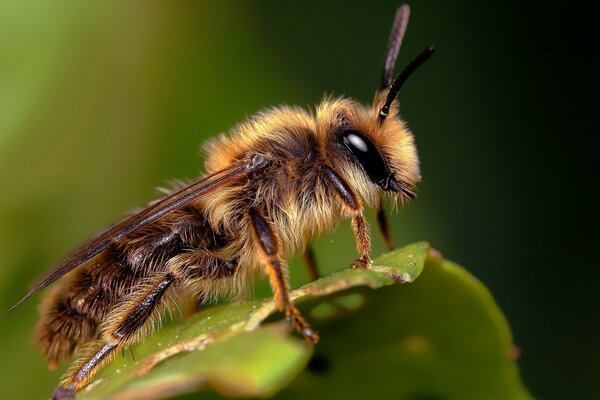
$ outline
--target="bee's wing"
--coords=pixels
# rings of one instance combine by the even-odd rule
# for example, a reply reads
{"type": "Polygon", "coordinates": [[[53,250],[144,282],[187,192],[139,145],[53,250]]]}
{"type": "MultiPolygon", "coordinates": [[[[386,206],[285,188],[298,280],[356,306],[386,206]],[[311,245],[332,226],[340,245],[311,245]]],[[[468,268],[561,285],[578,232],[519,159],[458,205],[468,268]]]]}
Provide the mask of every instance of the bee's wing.
{"type": "Polygon", "coordinates": [[[255,157],[251,161],[240,162],[213,174],[202,178],[179,191],[151,205],[145,209],[119,223],[80,247],[58,264],[41,279],[26,295],[3,314],[4,315],[10,312],[36,292],[44,288],[62,276],[89,260],[114,243],[120,240],[137,229],[153,222],[175,210],[185,206],[202,196],[218,188],[243,178],[265,166],[265,160],[259,157],[255,157]]]}

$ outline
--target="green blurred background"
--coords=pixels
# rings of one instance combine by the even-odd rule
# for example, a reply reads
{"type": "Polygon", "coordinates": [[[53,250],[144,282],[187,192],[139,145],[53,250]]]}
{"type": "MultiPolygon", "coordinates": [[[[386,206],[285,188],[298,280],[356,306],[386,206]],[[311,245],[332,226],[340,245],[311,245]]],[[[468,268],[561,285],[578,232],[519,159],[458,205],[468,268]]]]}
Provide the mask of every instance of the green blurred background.
{"type": "MultiPolygon", "coordinates": [[[[398,2],[380,1],[339,3],[312,1],[286,3],[278,1],[202,2],[107,1],[103,2],[2,0],[0,4],[0,271],[0,305],[5,309],[23,294],[27,285],[77,244],[154,195],[154,188],[173,178],[192,178],[203,169],[196,149],[204,139],[224,130],[264,107],[284,103],[313,107],[325,93],[345,94],[369,103],[377,86],[390,24],[398,2]]],[[[596,150],[590,143],[597,130],[590,115],[597,104],[597,65],[589,59],[597,50],[598,13],[579,3],[517,2],[413,1],[411,21],[399,61],[401,65],[432,42],[439,51],[407,84],[401,95],[403,116],[415,133],[422,163],[423,180],[417,200],[392,219],[393,233],[399,245],[426,238],[448,258],[462,263],[489,287],[507,316],[522,354],[519,361],[525,383],[536,397],[547,399],[600,399],[600,315],[598,263],[592,246],[598,242],[596,150]]],[[[39,295],[0,321],[0,398],[44,398],[56,382],[61,371],[48,372],[29,335],[37,316],[39,295]]],[[[347,223],[336,234],[318,240],[318,258],[325,271],[343,267],[353,260],[353,244],[347,223]]],[[[296,285],[307,278],[297,259],[291,269],[296,285]]],[[[378,236],[375,254],[384,250],[378,236]]]]}

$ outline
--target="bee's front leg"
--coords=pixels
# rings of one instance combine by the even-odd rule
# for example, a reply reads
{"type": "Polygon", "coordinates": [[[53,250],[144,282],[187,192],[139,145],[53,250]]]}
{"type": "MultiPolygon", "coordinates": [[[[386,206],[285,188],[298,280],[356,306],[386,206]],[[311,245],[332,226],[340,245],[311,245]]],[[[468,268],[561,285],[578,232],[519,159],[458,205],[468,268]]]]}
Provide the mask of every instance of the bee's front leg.
{"type": "Polygon", "coordinates": [[[308,341],[315,343],[319,340],[319,336],[311,329],[291,300],[289,295],[290,289],[286,263],[281,258],[281,247],[279,238],[270,222],[256,209],[250,208],[248,212],[251,225],[258,241],[261,255],[262,255],[279,310],[285,312],[286,316],[292,323],[295,329],[301,333],[308,341]]]}
{"type": "Polygon", "coordinates": [[[360,268],[368,268],[371,262],[370,255],[371,243],[368,223],[362,213],[362,206],[361,209],[352,212],[352,227],[356,243],[357,250],[360,256],[352,265],[353,267],[360,268]]]}
{"type": "Polygon", "coordinates": [[[365,268],[369,267],[371,261],[369,256],[371,248],[371,242],[368,223],[363,215],[363,208],[359,197],[349,185],[345,182],[341,176],[334,171],[331,167],[324,165],[322,170],[324,175],[343,202],[345,214],[352,217],[352,227],[356,243],[356,247],[360,257],[351,265],[357,268],[365,268]]]}

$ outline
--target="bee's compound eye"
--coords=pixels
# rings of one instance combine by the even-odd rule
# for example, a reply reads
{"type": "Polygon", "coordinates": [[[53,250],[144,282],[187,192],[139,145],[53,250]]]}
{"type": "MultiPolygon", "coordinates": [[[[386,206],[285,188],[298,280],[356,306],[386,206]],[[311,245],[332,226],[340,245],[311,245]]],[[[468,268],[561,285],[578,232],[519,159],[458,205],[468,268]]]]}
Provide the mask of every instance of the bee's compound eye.
{"type": "Polygon", "coordinates": [[[389,174],[387,170],[386,164],[379,150],[368,137],[360,132],[353,130],[347,130],[340,133],[340,139],[345,146],[352,154],[363,168],[373,182],[381,186],[385,186],[389,174]]]}

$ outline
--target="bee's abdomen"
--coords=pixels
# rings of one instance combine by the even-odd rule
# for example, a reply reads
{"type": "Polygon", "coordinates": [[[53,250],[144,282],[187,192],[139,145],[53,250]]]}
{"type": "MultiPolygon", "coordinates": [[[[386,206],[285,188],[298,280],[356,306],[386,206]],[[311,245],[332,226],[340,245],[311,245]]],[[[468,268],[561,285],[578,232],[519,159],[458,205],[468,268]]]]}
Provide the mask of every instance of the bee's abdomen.
{"type": "Polygon", "coordinates": [[[111,246],[88,265],[82,266],[71,276],[67,276],[63,284],[55,288],[42,304],[41,309],[42,316],[37,325],[34,334],[37,341],[51,366],[55,366],[62,361],[68,358],[85,344],[98,336],[98,326],[115,305],[134,288],[136,283],[141,281],[150,271],[130,265],[126,259],[126,255],[115,246],[111,246]]]}
{"type": "Polygon", "coordinates": [[[179,215],[180,223],[168,226],[163,223],[148,227],[142,232],[138,232],[109,247],[92,260],[64,278],[63,282],[47,296],[41,306],[41,317],[33,334],[51,366],[56,366],[87,343],[98,338],[100,324],[129,295],[149,278],[163,271],[169,259],[193,247],[212,247],[204,238],[210,237],[214,244],[214,237],[208,224],[198,222],[198,214],[189,214],[187,219],[179,215]]]}

